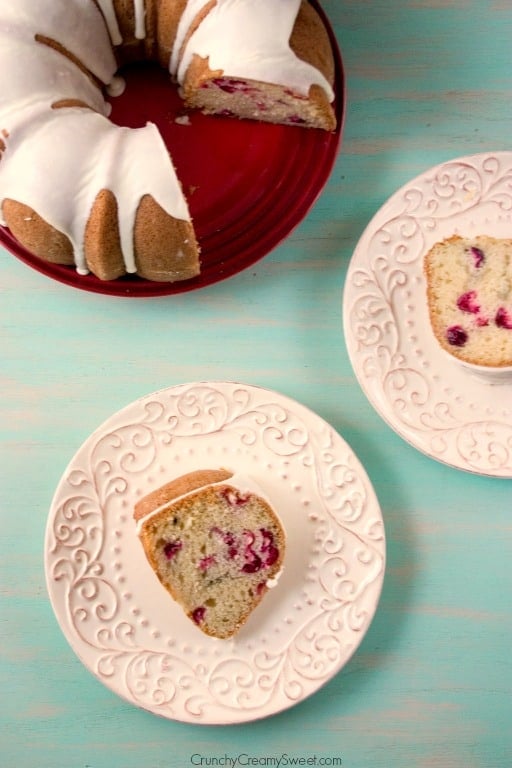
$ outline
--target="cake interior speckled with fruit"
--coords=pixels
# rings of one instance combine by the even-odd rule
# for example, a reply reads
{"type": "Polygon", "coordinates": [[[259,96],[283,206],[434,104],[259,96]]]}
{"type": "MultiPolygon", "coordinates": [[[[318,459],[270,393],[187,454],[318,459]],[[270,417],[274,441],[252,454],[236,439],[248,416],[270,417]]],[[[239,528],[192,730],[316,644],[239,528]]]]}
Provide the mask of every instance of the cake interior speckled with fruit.
{"type": "Polygon", "coordinates": [[[435,244],[425,257],[424,268],[427,284],[427,297],[430,320],[436,339],[445,350],[462,361],[474,365],[500,368],[512,365],[512,239],[498,238],[481,235],[470,238],[456,235],[435,244]]]}
{"type": "Polygon", "coordinates": [[[148,561],[162,585],[179,604],[197,627],[207,635],[223,639],[231,637],[239,631],[269,589],[275,586],[283,566],[285,550],[285,532],[276,513],[251,479],[237,476],[226,470],[199,470],[180,477],[146,496],[136,504],[134,514],[138,534],[148,561]]]}

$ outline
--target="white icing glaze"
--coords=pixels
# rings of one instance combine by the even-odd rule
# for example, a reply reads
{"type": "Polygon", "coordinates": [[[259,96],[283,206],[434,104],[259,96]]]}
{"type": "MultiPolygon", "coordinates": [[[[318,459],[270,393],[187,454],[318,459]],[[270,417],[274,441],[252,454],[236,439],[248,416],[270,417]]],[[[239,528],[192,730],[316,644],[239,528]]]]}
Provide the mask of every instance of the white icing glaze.
{"type": "Polygon", "coordinates": [[[197,16],[211,0],[188,0],[179,21],[169,63],[169,72],[176,78],[180,57],[185,39],[189,29],[194,22],[197,16]]]}
{"type": "Polygon", "coordinates": [[[117,46],[122,43],[122,39],[113,3],[113,0],[96,0],[105,19],[113,46],[117,46]]]}
{"type": "Polygon", "coordinates": [[[127,272],[135,272],[133,232],[136,211],[142,197],[149,193],[168,214],[180,219],[190,221],[187,205],[163,140],[153,123],[137,130],[117,126],[108,121],[109,106],[89,76],[64,55],[34,38],[38,35],[54,40],[75,56],[105,84],[111,83],[115,76],[116,65],[105,23],[95,4],[89,0],[38,0],[36,8],[32,0],[4,0],[0,25],[0,69],[11,72],[0,90],[0,129],[3,133],[5,146],[0,160],[0,187],[2,199],[9,198],[33,208],[53,227],[67,235],[73,246],[77,270],[82,274],[88,272],[84,254],[84,235],[89,215],[97,195],[103,188],[112,191],[117,199],[121,245],[127,272]],[[92,108],[70,107],[55,109],[51,106],[67,99],[78,100],[92,108]],[[12,61],[23,60],[23,66],[12,68],[12,61]]]}
{"type": "MultiPolygon", "coordinates": [[[[331,102],[334,98],[334,93],[331,85],[318,69],[298,58],[290,47],[289,42],[302,0],[244,0],[217,0],[216,4],[207,14],[202,22],[192,34],[186,44],[180,61],[173,55],[170,65],[171,72],[181,85],[194,54],[208,59],[210,69],[223,71],[224,75],[277,84],[290,88],[305,96],[309,94],[310,87],[314,84],[320,85],[327,93],[331,102]]],[[[176,48],[180,47],[189,25],[201,8],[206,5],[206,0],[189,0],[180,27],[176,48]]]]}
{"type": "MultiPolygon", "coordinates": [[[[25,51],[22,56],[18,54],[18,40],[31,41],[34,47],[31,55],[35,60],[42,49],[40,44],[36,45],[35,36],[39,35],[55,41],[63,46],[79,60],[103,83],[109,83],[117,68],[103,17],[92,0],[10,0],[2,0],[0,27],[2,38],[2,71],[11,73],[18,69],[25,71],[25,51]],[[13,66],[13,61],[18,62],[20,66],[13,66]]],[[[33,84],[33,95],[37,96],[38,81],[33,79],[37,73],[33,65],[25,74],[27,85],[33,84]]],[[[55,76],[58,77],[58,70],[64,57],[59,54],[55,64],[55,76]]],[[[0,98],[4,102],[3,92],[0,98]]]]}
{"type": "MultiPolygon", "coordinates": [[[[201,487],[213,487],[223,485],[230,485],[242,494],[249,493],[255,494],[272,506],[270,501],[253,478],[241,473],[236,473],[224,480],[206,485],[201,487]]],[[[170,501],[159,506],[137,521],[136,526],[137,535],[139,535],[144,524],[151,518],[170,506],[172,506],[186,498],[191,496],[201,490],[201,488],[197,488],[189,492],[180,495],[170,501]]],[[[275,578],[278,578],[278,573],[275,578]]]]}
{"type": "MultiPolygon", "coordinates": [[[[113,0],[96,0],[105,19],[112,43],[116,46],[121,45],[123,41],[120,31],[113,0]]],[[[135,24],[135,37],[138,39],[144,39],[146,35],[145,20],[145,4],[144,0],[133,0],[135,24]]]]}
{"type": "Polygon", "coordinates": [[[282,568],[277,572],[273,578],[267,579],[266,584],[265,582],[267,589],[272,589],[276,587],[282,574],[284,569],[282,568]]]}
{"type": "Polygon", "coordinates": [[[121,95],[125,91],[126,87],[126,81],[123,77],[119,76],[115,76],[111,81],[106,87],[106,90],[109,96],[113,97],[117,97],[121,95]]]}

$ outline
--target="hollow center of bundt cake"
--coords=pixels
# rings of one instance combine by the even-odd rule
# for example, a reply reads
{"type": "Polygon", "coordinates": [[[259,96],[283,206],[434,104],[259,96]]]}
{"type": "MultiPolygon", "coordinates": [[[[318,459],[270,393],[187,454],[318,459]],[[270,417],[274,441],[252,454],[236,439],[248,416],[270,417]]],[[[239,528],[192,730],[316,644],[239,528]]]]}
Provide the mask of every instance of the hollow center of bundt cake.
{"type": "Polygon", "coordinates": [[[156,125],[169,152],[186,196],[198,238],[206,248],[215,249],[215,245],[224,232],[236,226],[246,226],[247,211],[258,210],[262,190],[267,189],[269,170],[290,174],[286,159],[290,140],[286,126],[218,116],[213,119],[197,110],[187,110],[167,71],[154,62],[139,62],[122,67],[118,74],[127,82],[124,91],[118,96],[106,96],[112,108],[110,118],[116,125],[137,129],[150,122],[156,125]]]}
{"type": "Polygon", "coordinates": [[[118,77],[123,79],[125,86],[119,95],[106,95],[112,109],[110,118],[115,124],[131,128],[143,127],[149,122],[155,123],[161,131],[163,125],[175,124],[175,120],[184,114],[183,102],[178,93],[177,87],[173,84],[168,73],[156,63],[147,61],[126,65],[119,70],[118,77]]]}

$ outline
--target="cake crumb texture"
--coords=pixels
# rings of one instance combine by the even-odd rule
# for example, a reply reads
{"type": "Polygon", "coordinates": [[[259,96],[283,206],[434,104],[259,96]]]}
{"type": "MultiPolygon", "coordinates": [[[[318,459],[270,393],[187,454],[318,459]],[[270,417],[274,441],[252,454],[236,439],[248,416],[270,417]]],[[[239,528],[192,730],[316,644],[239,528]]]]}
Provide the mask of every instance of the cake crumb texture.
{"type": "Polygon", "coordinates": [[[182,493],[185,486],[197,484],[193,474],[177,481],[154,492],[140,502],[135,509],[134,518],[139,521],[139,535],[148,561],[161,583],[199,629],[209,636],[224,639],[236,634],[276,580],[282,568],[285,549],[285,533],[279,518],[268,502],[258,494],[226,482],[214,482],[158,507],[158,502],[171,492],[182,493]],[[147,515],[141,518],[141,510],[147,515]]]}
{"type": "Polygon", "coordinates": [[[437,340],[445,350],[466,363],[491,367],[502,367],[512,365],[512,240],[481,235],[471,238],[455,235],[434,245],[425,257],[424,268],[427,284],[427,298],[431,324],[437,340]]]}

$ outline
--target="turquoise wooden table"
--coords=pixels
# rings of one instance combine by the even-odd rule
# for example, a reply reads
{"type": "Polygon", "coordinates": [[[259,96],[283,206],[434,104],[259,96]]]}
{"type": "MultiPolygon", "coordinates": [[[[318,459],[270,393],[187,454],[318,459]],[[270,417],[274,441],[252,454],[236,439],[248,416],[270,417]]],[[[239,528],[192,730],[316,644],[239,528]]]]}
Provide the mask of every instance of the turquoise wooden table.
{"type": "Polygon", "coordinates": [[[342,328],[342,295],[350,259],[369,220],[396,189],[434,165],[464,155],[511,149],[512,6],[509,1],[323,0],[345,60],[348,94],[343,146],[328,183],[309,215],[280,246],[247,271],[195,293],[148,299],[118,299],[74,290],[30,269],[3,249],[0,253],[2,390],[1,577],[1,691],[0,763],[7,768],[180,768],[198,765],[318,765],[407,768],[507,768],[512,764],[511,693],[512,579],[510,570],[512,493],[511,481],[463,471],[431,458],[402,439],[370,405],[353,372],[342,328]],[[369,475],[382,509],[387,539],[387,571],[377,613],[355,655],[318,692],[276,716],[239,725],[204,727],[157,717],[116,696],[82,665],[59,628],[46,591],[43,554],[46,521],[54,490],[70,458],[97,426],[136,399],[164,387],[205,380],[238,381],[267,388],[298,401],[330,423],[351,447],[369,475]]]}

